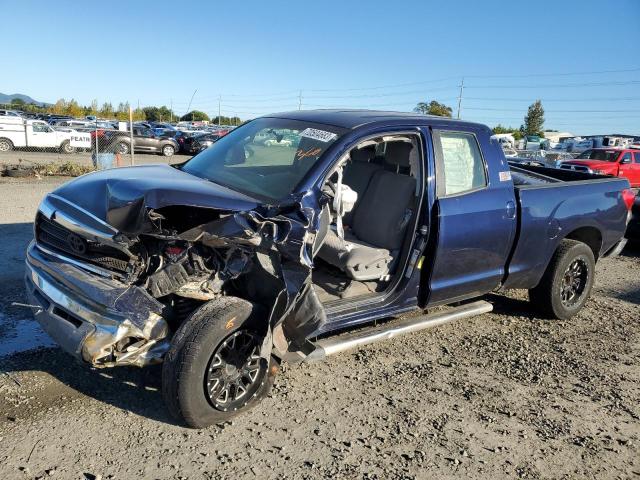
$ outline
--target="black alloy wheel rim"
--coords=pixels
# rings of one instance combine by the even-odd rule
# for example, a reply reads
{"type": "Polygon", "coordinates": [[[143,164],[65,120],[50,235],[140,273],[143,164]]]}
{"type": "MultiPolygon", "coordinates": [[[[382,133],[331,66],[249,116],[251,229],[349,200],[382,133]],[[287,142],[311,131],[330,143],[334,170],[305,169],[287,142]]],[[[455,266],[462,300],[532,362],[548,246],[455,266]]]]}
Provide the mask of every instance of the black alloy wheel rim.
{"type": "Polygon", "coordinates": [[[562,304],[566,307],[573,307],[580,302],[584,294],[589,277],[589,270],[586,261],[579,257],[571,262],[563,274],[560,290],[562,304]]]}
{"type": "Polygon", "coordinates": [[[264,377],[262,373],[264,369],[263,364],[259,355],[260,349],[260,338],[253,333],[246,330],[240,330],[233,333],[222,342],[212,356],[209,361],[204,380],[204,388],[207,399],[214,408],[224,411],[235,410],[245,405],[254,394],[258,384],[264,377]]]}

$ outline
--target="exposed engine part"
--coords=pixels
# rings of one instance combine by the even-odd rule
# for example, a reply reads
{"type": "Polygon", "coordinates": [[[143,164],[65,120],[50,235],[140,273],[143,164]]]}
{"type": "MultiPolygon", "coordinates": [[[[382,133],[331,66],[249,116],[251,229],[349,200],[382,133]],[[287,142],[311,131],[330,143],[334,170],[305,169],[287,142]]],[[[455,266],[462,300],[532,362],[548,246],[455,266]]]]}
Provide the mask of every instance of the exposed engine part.
{"type": "Polygon", "coordinates": [[[158,298],[169,294],[177,290],[182,286],[189,282],[189,275],[182,264],[177,263],[175,264],[170,264],[152,275],[149,276],[147,280],[147,288],[153,297],[158,298]]]}

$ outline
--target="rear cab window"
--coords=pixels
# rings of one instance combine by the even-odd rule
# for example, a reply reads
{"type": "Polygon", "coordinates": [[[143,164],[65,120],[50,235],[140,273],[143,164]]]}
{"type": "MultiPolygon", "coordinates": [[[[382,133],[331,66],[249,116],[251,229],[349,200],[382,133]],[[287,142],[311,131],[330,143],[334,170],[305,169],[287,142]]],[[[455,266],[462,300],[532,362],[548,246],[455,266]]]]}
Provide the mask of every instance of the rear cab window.
{"type": "Polygon", "coordinates": [[[485,163],[481,153],[479,145],[475,135],[467,132],[434,131],[433,139],[437,165],[436,172],[437,186],[437,193],[439,197],[462,194],[484,188],[488,185],[485,163]]]}

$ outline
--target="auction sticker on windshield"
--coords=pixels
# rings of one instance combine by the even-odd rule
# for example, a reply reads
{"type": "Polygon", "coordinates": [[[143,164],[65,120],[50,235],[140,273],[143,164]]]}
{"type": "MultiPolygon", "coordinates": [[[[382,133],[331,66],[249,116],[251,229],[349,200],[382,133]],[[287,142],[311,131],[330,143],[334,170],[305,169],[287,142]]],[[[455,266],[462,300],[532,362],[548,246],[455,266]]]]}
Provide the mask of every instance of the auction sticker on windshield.
{"type": "Polygon", "coordinates": [[[299,136],[310,138],[324,142],[328,142],[336,138],[337,134],[330,132],[322,130],[311,128],[307,128],[301,132],[299,136]]]}

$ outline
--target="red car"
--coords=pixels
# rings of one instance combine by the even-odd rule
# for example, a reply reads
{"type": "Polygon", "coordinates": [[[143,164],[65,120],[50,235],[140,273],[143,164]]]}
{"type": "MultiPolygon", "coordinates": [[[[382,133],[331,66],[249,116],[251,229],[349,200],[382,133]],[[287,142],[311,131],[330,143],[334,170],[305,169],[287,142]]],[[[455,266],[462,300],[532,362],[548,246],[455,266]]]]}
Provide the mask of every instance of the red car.
{"type": "Polygon", "coordinates": [[[628,179],[632,187],[640,187],[640,148],[596,148],[587,150],[582,153],[574,160],[564,161],[560,164],[560,168],[579,171],[624,177],[628,179]]]}

